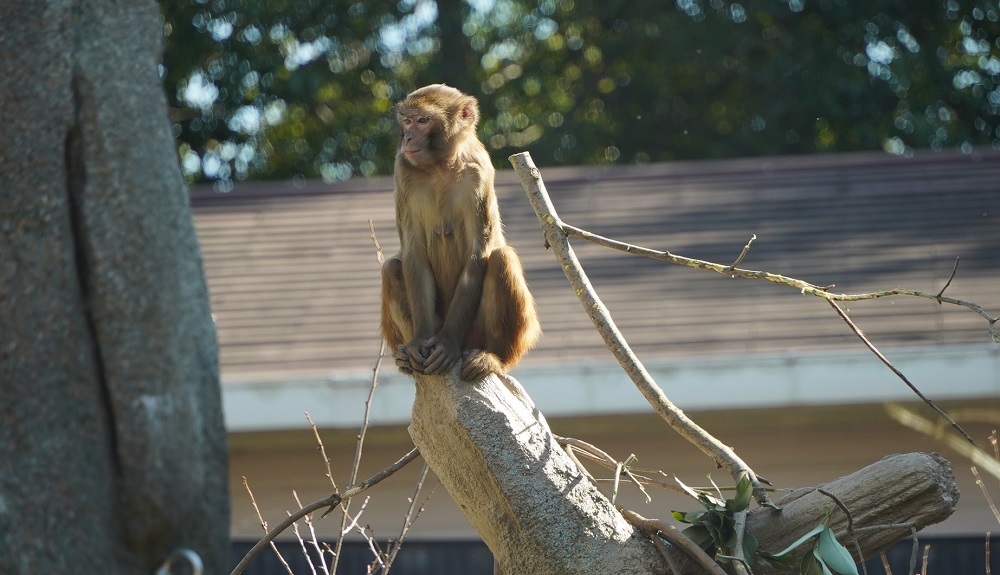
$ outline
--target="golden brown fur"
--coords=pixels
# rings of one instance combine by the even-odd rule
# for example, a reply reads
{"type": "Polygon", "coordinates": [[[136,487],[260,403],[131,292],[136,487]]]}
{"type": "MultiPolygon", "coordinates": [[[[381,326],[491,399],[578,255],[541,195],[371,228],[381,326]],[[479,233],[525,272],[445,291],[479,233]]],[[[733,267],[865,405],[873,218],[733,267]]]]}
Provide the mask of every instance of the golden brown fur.
{"type": "Polygon", "coordinates": [[[461,360],[461,377],[469,382],[491,373],[505,373],[534,345],[540,334],[534,301],[527,287],[519,258],[504,239],[494,188],[494,171],[486,149],[475,134],[479,115],[476,99],[450,87],[439,84],[419,88],[396,106],[396,115],[401,127],[401,140],[395,161],[394,178],[397,229],[401,243],[400,251],[383,265],[382,330],[400,370],[406,373],[444,374],[461,360]]]}

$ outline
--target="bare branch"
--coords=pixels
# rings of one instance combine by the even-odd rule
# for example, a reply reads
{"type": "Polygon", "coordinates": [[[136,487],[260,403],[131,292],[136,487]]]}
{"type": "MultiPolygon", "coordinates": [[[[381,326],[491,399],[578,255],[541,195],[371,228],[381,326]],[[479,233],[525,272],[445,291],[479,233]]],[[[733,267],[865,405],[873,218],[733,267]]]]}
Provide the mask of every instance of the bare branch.
{"type": "Polygon", "coordinates": [[[308,504],[290,515],[278,525],[268,531],[262,539],[253,547],[233,570],[230,575],[240,575],[251,561],[257,555],[264,546],[271,544],[277,536],[301,518],[323,508],[329,508],[323,516],[335,509],[341,502],[349,499],[367,490],[400,470],[419,456],[419,450],[415,447],[394,463],[363,481],[346,489],[343,493],[334,493],[326,497],[308,504]]]}
{"type": "Polygon", "coordinates": [[[976,445],[972,437],[953,419],[936,405],[932,400],[928,398],[899,370],[880,352],[854,323],[846,313],[836,302],[828,300],[828,302],[851,329],[862,341],[868,349],[894,373],[923,401],[972,444],[976,445]]]}
{"type": "Polygon", "coordinates": [[[331,463],[324,446],[318,428],[312,419],[309,413],[305,412],[306,419],[314,433],[318,448],[319,448],[326,467],[326,474],[329,479],[334,490],[338,489],[337,485],[332,473],[331,463]]]}
{"type": "Polygon", "coordinates": [[[846,302],[868,300],[900,295],[924,298],[960,306],[973,310],[984,318],[993,326],[1000,318],[994,317],[978,304],[927,292],[901,288],[856,294],[836,294],[829,291],[835,286],[819,286],[802,280],[768,272],[743,269],[677,255],[667,251],[654,250],[610,239],[570,225],[556,218],[551,221],[550,225],[554,225],[568,235],[589,241],[598,245],[660,261],[711,271],[734,277],[767,281],[795,288],[804,294],[809,294],[829,300],[846,302]]]}
{"type": "Polygon", "coordinates": [[[417,508],[417,502],[429,470],[429,466],[425,463],[422,468],[415,486],[414,492],[410,499],[410,503],[404,518],[403,525],[399,537],[391,546],[387,554],[387,558],[383,569],[383,573],[388,573],[409,531],[420,512],[423,511],[427,501],[433,493],[429,494],[417,508]]]}
{"type": "MultiPolygon", "coordinates": [[[[268,533],[268,527],[267,522],[264,518],[256,502],[252,491],[245,476],[242,477],[244,486],[248,493],[252,504],[258,516],[260,524],[265,533],[268,533]]],[[[290,567],[274,543],[273,544],[273,537],[268,541],[279,561],[285,568],[289,575],[294,575],[290,567]]],[[[259,551],[263,547],[263,540],[253,547],[259,551]]],[[[265,539],[268,537],[265,534],[265,539]]]]}
{"type": "Polygon", "coordinates": [[[765,504],[768,500],[753,470],[735,454],[733,450],[700,427],[668,399],[630,348],[588,279],[567,239],[566,232],[560,227],[558,217],[545,189],[538,170],[527,153],[519,153],[510,158],[543,228],[546,240],[559,260],[570,283],[607,346],[643,395],[658,414],[680,435],[699,448],[719,465],[726,468],[737,482],[745,475],[749,476],[759,503],[765,504]]]}

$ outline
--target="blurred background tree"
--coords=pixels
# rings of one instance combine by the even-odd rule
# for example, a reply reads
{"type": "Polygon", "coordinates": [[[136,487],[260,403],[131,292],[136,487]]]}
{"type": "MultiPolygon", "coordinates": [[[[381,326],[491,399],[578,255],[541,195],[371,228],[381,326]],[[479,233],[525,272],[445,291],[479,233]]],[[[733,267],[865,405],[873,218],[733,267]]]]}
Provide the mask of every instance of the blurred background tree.
{"type": "Polygon", "coordinates": [[[1000,7],[979,0],[935,0],[930,2],[818,0],[742,3],[725,0],[678,0],[670,4],[599,0],[402,0],[396,3],[342,0],[181,0],[161,3],[168,46],[161,71],[171,105],[180,155],[188,180],[214,180],[223,191],[238,179],[321,178],[329,181],[391,172],[396,133],[390,105],[421,84],[443,81],[480,97],[483,115],[479,131],[499,166],[511,152],[529,150],[539,165],[649,162],[682,159],[883,149],[901,155],[919,148],[972,150],[977,147],[1000,147],[1000,7]]]}

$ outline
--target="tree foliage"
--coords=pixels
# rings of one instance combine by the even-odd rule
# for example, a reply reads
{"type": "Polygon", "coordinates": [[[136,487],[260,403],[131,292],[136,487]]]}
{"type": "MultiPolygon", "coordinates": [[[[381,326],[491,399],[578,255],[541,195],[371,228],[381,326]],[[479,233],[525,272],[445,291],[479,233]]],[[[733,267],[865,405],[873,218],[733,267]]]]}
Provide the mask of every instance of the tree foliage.
{"type": "Polygon", "coordinates": [[[804,0],[746,4],[724,0],[677,0],[672,4],[595,0],[401,0],[397,3],[305,0],[184,0],[161,4],[168,47],[162,72],[174,115],[179,151],[188,177],[226,182],[246,178],[322,178],[328,180],[390,172],[397,129],[389,113],[391,104],[419,85],[442,80],[480,97],[483,113],[480,134],[499,162],[510,153],[529,149],[541,165],[645,162],[678,159],[882,149],[902,155],[917,149],[1000,147],[1000,8],[980,0],[935,0],[931,2],[804,0]]]}

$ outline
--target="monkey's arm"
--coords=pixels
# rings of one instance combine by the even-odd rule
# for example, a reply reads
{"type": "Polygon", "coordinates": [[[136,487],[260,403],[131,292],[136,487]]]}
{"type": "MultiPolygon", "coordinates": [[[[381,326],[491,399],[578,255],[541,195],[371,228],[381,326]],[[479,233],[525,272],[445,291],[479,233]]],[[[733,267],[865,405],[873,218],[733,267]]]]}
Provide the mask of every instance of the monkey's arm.
{"type": "Polygon", "coordinates": [[[430,339],[434,336],[436,287],[424,241],[415,217],[409,207],[410,199],[403,193],[397,181],[396,203],[397,224],[401,245],[403,276],[406,287],[406,294],[413,324],[413,338],[402,346],[411,366],[422,368],[426,360],[426,353],[430,346],[430,339]]]}

